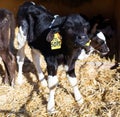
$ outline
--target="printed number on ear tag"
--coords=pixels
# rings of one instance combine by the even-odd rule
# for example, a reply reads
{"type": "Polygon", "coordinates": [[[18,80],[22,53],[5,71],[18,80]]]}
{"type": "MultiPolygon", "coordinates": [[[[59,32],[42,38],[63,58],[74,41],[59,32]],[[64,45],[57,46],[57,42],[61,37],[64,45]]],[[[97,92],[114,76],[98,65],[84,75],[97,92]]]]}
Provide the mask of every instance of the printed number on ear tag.
{"type": "Polygon", "coordinates": [[[62,48],[61,47],[62,42],[62,38],[60,34],[59,33],[55,33],[51,42],[51,50],[54,50],[62,48]]]}

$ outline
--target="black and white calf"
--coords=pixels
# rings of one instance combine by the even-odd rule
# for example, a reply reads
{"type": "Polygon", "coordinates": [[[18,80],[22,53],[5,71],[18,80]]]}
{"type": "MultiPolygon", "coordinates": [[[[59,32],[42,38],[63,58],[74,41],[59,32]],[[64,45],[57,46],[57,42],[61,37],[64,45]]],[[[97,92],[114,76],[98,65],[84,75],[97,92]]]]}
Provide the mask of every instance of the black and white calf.
{"type": "Polygon", "coordinates": [[[75,99],[78,103],[82,103],[83,99],[81,94],[78,89],[77,80],[76,76],[75,75],[75,70],[74,68],[76,59],[77,59],[81,48],[86,46],[86,44],[89,40],[88,36],[87,35],[87,27],[88,23],[79,15],[78,14],[74,14],[62,17],[57,15],[54,15],[48,11],[43,7],[33,4],[35,3],[29,2],[25,2],[24,4],[20,6],[17,17],[19,31],[18,32],[18,38],[19,48],[17,56],[18,70],[18,81],[21,85],[22,81],[22,68],[24,61],[24,56],[25,58],[24,50],[25,44],[27,41],[32,50],[33,61],[35,66],[36,67],[39,79],[42,85],[45,87],[47,86],[47,82],[44,77],[44,75],[41,69],[39,61],[39,52],[41,52],[45,59],[47,64],[48,78],[48,86],[50,90],[47,108],[48,112],[54,112],[55,110],[55,103],[54,98],[56,86],[58,83],[57,73],[58,65],[63,64],[68,66],[67,74],[68,78],[69,81],[73,88],[75,99]]]}
{"type": "Polygon", "coordinates": [[[109,51],[109,49],[106,42],[106,38],[104,34],[100,31],[100,32],[93,36],[94,37],[90,40],[88,48],[87,46],[86,49],[82,49],[80,55],[78,57],[79,60],[82,60],[88,57],[93,53],[96,52],[97,53],[102,57],[106,55],[109,51]]]}
{"type": "Polygon", "coordinates": [[[107,55],[110,50],[107,44],[107,38],[109,39],[108,37],[114,34],[112,34],[112,33],[108,33],[108,26],[110,31],[111,32],[112,29],[110,27],[109,20],[107,20],[103,18],[100,18],[103,16],[97,16],[95,17],[94,17],[90,20],[87,19],[89,18],[85,19],[89,22],[90,26],[90,28],[88,32],[90,33],[88,33],[90,40],[90,46],[86,48],[88,50],[83,49],[82,48],[81,53],[78,58],[79,59],[81,60],[88,57],[91,53],[96,52],[102,57],[106,55],[107,55]]]}

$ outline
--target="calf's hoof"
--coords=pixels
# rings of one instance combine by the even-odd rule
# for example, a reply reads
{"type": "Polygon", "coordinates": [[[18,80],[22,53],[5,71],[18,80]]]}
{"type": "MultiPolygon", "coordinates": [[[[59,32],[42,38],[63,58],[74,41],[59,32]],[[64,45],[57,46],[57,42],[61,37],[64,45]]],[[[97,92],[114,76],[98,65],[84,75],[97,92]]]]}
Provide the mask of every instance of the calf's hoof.
{"type": "Polygon", "coordinates": [[[15,80],[15,84],[22,85],[24,82],[23,76],[17,76],[19,77],[15,80]]]}
{"type": "Polygon", "coordinates": [[[81,104],[79,105],[83,104],[84,101],[83,98],[79,98],[81,99],[76,100],[78,104],[81,104]]]}
{"type": "Polygon", "coordinates": [[[48,87],[47,81],[44,79],[41,81],[39,82],[41,82],[41,86],[44,87],[48,87]]]}
{"type": "Polygon", "coordinates": [[[56,113],[59,112],[54,109],[56,108],[51,108],[53,109],[47,110],[49,115],[51,115],[56,113]]]}

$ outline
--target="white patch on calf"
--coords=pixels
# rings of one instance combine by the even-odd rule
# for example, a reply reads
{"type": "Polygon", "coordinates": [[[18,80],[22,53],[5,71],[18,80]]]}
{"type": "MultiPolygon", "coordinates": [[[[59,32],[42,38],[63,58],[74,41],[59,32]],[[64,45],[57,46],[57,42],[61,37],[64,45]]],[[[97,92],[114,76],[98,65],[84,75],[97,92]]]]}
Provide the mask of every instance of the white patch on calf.
{"type": "Polygon", "coordinates": [[[24,35],[24,33],[21,26],[18,28],[17,40],[19,45],[18,49],[21,49],[26,43],[27,39],[27,35],[24,35]]]}
{"type": "MultiPolygon", "coordinates": [[[[18,64],[18,74],[17,83],[20,85],[24,84],[23,83],[23,81],[22,70],[24,62],[19,62],[21,61],[17,62],[18,64]]],[[[18,58],[17,57],[17,59],[18,59],[18,58]]]]}
{"type": "Polygon", "coordinates": [[[35,2],[31,1],[32,4],[35,5],[36,5],[35,2]]]}
{"type": "Polygon", "coordinates": [[[84,49],[82,49],[80,55],[78,57],[79,60],[82,60],[88,57],[90,55],[86,54],[86,53],[84,49]]]}
{"type": "Polygon", "coordinates": [[[20,86],[23,82],[23,79],[22,72],[24,61],[25,56],[24,49],[25,46],[21,47],[23,48],[18,49],[17,55],[16,59],[17,57],[18,70],[18,77],[16,81],[20,86]]]}
{"type": "Polygon", "coordinates": [[[108,52],[106,53],[107,52],[103,53],[106,55],[109,51],[109,47],[108,49],[107,44],[105,36],[102,32],[98,32],[100,33],[97,33],[97,36],[102,40],[103,40],[106,45],[108,52]]]}
{"type": "Polygon", "coordinates": [[[47,82],[45,78],[43,73],[41,72],[42,73],[38,73],[38,76],[42,86],[45,87],[47,87],[47,82]]]}
{"type": "Polygon", "coordinates": [[[55,112],[55,99],[54,101],[55,90],[58,83],[58,79],[57,76],[50,76],[49,74],[48,79],[48,87],[50,88],[50,92],[48,101],[47,110],[48,112],[53,113],[55,112]]]}
{"type": "Polygon", "coordinates": [[[68,74],[67,76],[70,83],[73,88],[74,96],[75,96],[75,100],[80,104],[84,103],[83,102],[83,98],[78,88],[77,79],[76,77],[70,77],[68,74]]]}
{"type": "Polygon", "coordinates": [[[97,37],[99,37],[101,39],[106,42],[106,39],[103,33],[102,32],[98,32],[100,33],[97,33],[97,37]]]}
{"type": "Polygon", "coordinates": [[[64,67],[65,71],[68,71],[68,66],[66,64],[64,67]]]}
{"type": "Polygon", "coordinates": [[[88,58],[94,50],[95,49],[91,46],[90,45],[90,49],[88,53],[85,52],[85,49],[82,49],[80,55],[78,57],[79,60],[82,60],[88,58]]]}
{"type": "Polygon", "coordinates": [[[48,87],[51,88],[57,85],[58,83],[58,77],[56,76],[50,76],[49,74],[48,79],[48,87]]]}

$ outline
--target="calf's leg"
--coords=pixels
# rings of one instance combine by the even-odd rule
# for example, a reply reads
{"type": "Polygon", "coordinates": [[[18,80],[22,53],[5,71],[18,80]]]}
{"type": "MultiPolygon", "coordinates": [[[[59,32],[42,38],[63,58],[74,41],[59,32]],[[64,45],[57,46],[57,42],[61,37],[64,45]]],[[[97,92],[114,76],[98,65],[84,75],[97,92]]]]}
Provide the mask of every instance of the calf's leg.
{"type": "Polygon", "coordinates": [[[77,80],[75,73],[75,63],[77,59],[79,54],[81,51],[81,49],[77,48],[79,49],[75,50],[69,60],[71,61],[68,61],[66,65],[68,65],[68,67],[65,67],[69,69],[66,69],[67,73],[68,82],[69,81],[71,86],[72,86],[75,99],[79,104],[82,104],[83,102],[83,98],[79,90],[77,80]]]}
{"type": "Polygon", "coordinates": [[[1,50],[3,51],[0,50],[0,55],[4,65],[6,72],[5,70],[5,74],[2,80],[2,82],[6,84],[6,83],[9,84],[9,77],[8,70],[5,60],[6,57],[4,56],[6,56],[5,53],[6,55],[5,51],[1,50]]]}
{"type": "Polygon", "coordinates": [[[45,87],[47,87],[47,82],[41,68],[40,63],[40,52],[38,50],[34,49],[31,50],[32,54],[33,62],[37,71],[37,74],[42,86],[45,87]]]}
{"type": "Polygon", "coordinates": [[[18,70],[18,77],[16,81],[17,84],[21,85],[23,82],[23,76],[21,75],[23,75],[22,71],[24,62],[25,55],[24,51],[24,47],[22,47],[22,48],[18,50],[17,54],[17,58],[18,70]]]}
{"type": "Polygon", "coordinates": [[[8,83],[12,86],[14,86],[15,82],[15,75],[16,65],[16,61],[14,55],[11,55],[13,54],[9,51],[7,50],[5,51],[4,49],[4,53],[3,51],[1,56],[5,66],[6,72],[6,76],[4,82],[10,82],[8,83]]]}
{"type": "Polygon", "coordinates": [[[21,85],[23,82],[22,72],[24,61],[25,55],[24,50],[27,39],[27,35],[26,37],[27,34],[24,34],[25,30],[24,32],[22,28],[21,25],[18,29],[17,37],[18,45],[17,59],[18,69],[18,77],[16,81],[17,83],[21,85]]]}
{"type": "Polygon", "coordinates": [[[56,87],[58,83],[58,77],[56,75],[54,76],[49,75],[48,78],[48,86],[50,90],[48,101],[47,110],[49,113],[54,113],[55,111],[55,99],[54,99],[56,87]]]}
{"type": "Polygon", "coordinates": [[[54,113],[55,111],[55,99],[54,99],[56,87],[58,83],[58,78],[56,74],[57,74],[57,70],[58,66],[57,61],[55,57],[50,57],[49,59],[49,56],[46,60],[47,64],[48,76],[48,86],[50,91],[49,94],[48,102],[47,107],[47,111],[50,113],[54,113]]]}
{"type": "Polygon", "coordinates": [[[9,51],[9,54],[7,55],[9,55],[7,60],[8,64],[8,66],[10,77],[10,83],[13,87],[15,85],[15,81],[16,77],[15,79],[16,75],[16,68],[17,68],[15,56],[9,51]],[[9,61],[8,62],[8,60],[9,60],[9,61]]]}
{"type": "Polygon", "coordinates": [[[73,88],[74,96],[76,101],[80,104],[84,103],[83,102],[83,98],[80,92],[78,87],[77,78],[75,76],[74,68],[72,71],[66,72],[68,73],[67,76],[68,80],[70,83],[70,84],[73,88]]]}

